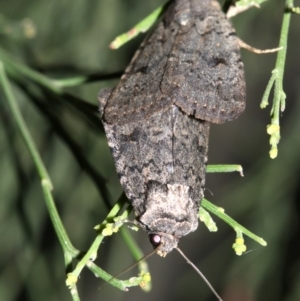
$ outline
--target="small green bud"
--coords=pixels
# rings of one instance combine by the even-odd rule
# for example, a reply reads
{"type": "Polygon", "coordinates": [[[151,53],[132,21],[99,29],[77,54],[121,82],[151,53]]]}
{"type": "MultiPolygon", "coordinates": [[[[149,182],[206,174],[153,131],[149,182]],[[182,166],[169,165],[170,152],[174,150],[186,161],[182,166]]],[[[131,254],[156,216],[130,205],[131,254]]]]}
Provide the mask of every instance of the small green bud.
{"type": "Polygon", "coordinates": [[[67,276],[66,282],[66,286],[70,287],[71,286],[77,283],[78,279],[79,278],[72,273],[68,273],[67,276]]]}
{"type": "Polygon", "coordinates": [[[267,126],[267,133],[270,135],[278,134],[280,130],[280,126],[275,124],[271,124],[267,126]]]}
{"type": "Polygon", "coordinates": [[[275,148],[272,148],[269,153],[271,159],[275,159],[276,158],[278,154],[278,150],[276,146],[275,148]]]}

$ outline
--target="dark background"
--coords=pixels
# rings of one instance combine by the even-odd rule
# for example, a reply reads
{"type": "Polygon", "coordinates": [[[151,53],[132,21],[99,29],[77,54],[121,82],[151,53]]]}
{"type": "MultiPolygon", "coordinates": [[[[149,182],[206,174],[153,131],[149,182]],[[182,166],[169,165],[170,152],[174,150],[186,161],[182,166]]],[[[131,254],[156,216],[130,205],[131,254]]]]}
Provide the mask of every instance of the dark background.
{"type": "MultiPolygon", "coordinates": [[[[268,157],[269,147],[266,125],[270,123],[270,106],[264,110],[259,109],[261,98],[275,64],[276,54],[258,55],[242,50],[247,82],[247,110],[238,120],[222,125],[212,125],[209,150],[209,164],[243,164],[245,178],[235,174],[208,175],[206,197],[226,210],[232,217],[268,242],[268,247],[263,247],[246,237],[246,244],[250,252],[240,257],[236,256],[231,247],[235,239],[234,231],[215,217],[219,229],[218,233],[209,233],[201,223],[197,231],[180,240],[180,247],[201,270],[226,301],[278,300],[283,301],[300,300],[299,220],[300,174],[300,88],[300,18],[294,14],[291,22],[284,80],[287,104],[281,119],[281,139],[278,158],[273,160],[268,157]]],[[[105,73],[124,70],[142,38],[138,38],[116,51],[108,49],[109,42],[117,35],[129,29],[164,1],[157,0],[148,1],[132,0],[52,0],[10,1],[0,0],[1,46],[25,64],[50,76],[60,78],[78,74],[105,73]],[[23,18],[33,21],[36,33],[34,38],[25,38],[23,18]]],[[[78,249],[86,250],[96,236],[93,227],[101,222],[108,212],[96,183],[105,184],[112,195],[110,204],[114,203],[122,192],[103,132],[67,103],[56,99],[55,95],[31,85],[12,81],[15,95],[54,184],[54,196],[61,216],[72,241],[78,249]],[[95,172],[107,179],[106,185],[99,177],[94,181],[89,174],[87,164],[78,158],[79,153],[95,172]],[[51,121],[43,108],[54,112],[57,121],[51,121]],[[66,137],[72,140],[76,146],[72,148],[66,137]]],[[[46,210],[39,179],[31,158],[21,138],[2,93],[0,107],[0,288],[0,301],[23,300],[71,300],[65,281],[63,255],[46,210]]],[[[216,300],[205,284],[175,251],[165,258],[153,256],[148,260],[153,282],[152,292],[146,293],[139,288],[132,288],[126,294],[108,285],[99,291],[102,282],[86,270],[81,275],[78,285],[82,300],[216,300]]],[[[277,47],[283,14],[284,1],[274,0],[263,4],[260,10],[252,9],[234,18],[233,22],[240,38],[252,46],[263,49],[277,47]]],[[[134,262],[120,236],[116,234],[101,245],[97,263],[111,274],[116,274],[134,262]]],[[[74,95],[96,106],[98,89],[116,84],[117,80],[106,82],[96,82],[66,90],[74,95]]],[[[134,236],[145,253],[151,250],[146,234],[141,231],[134,236]]]]}

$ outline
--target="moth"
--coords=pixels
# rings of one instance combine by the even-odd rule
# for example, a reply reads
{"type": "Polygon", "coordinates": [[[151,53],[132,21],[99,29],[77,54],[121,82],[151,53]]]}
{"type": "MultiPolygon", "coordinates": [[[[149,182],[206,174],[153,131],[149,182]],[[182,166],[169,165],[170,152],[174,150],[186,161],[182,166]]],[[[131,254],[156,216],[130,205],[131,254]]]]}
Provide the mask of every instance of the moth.
{"type": "Polygon", "coordinates": [[[156,28],[141,44],[121,78],[115,89],[105,89],[99,92],[100,114],[119,178],[125,192],[133,207],[137,224],[147,232],[158,255],[165,256],[177,246],[180,238],[197,229],[199,207],[204,194],[205,176],[210,122],[223,123],[237,118],[245,109],[245,86],[244,73],[237,36],[232,26],[223,13],[218,2],[214,0],[175,0],[170,5],[156,28]]]}

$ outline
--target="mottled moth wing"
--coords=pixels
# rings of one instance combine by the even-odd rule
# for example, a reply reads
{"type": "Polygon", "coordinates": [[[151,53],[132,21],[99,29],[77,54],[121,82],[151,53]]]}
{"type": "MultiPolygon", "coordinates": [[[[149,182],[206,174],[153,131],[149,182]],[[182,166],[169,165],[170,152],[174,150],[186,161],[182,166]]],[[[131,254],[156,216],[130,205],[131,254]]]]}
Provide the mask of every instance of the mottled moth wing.
{"type": "Polygon", "coordinates": [[[207,157],[209,123],[192,118],[185,114],[174,104],[165,109],[161,110],[148,117],[146,122],[142,120],[124,124],[113,124],[103,123],[121,183],[127,196],[132,203],[137,220],[150,232],[160,232],[172,234],[178,238],[196,229],[198,224],[197,218],[200,202],[202,198],[205,181],[205,172],[207,157]],[[175,188],[179,194],[187,193],[177,201],[168,196],[169,190],[175,188]],[[155,200],[151,198],[155,195],[155,200]]]}
{"type": "MultiPolygon", "coordinates": [[[[177,105],[188,114],[200,119],[216,123],[221,123],[235,119],[244,111],[245,105],[245,86],[243,66],[241,59],[239,46],[235,32],[230,23],[220,9],[219,4],[215,1],[204,1],[194,0],[189,2],[190,6],[187,10],[189,15],[188,22],[183,26],[179,26],[176,37],[167,62],[164,75],[164,79],[161,85],[161,89],[164,94],[171,94],[177,105]]],[[[176,20],[179,24],[184,21],[176,20]]]]}
{"type": "Polygon", "coordinates": [[[213,0],[191,0],[187,1],[177,0],[168,8],[164,17],[152,34],[142,43],[108,101],[103,119],[112,124],[131,122],[137,120],[143,120],[155,112],[167,107],[174,103],[188,114],[200,119],[216,123],[221,123],[237,118],[243,111],[245,107],[245,87],[243,65],[240,55],[238,41],[235,32],[230,23],[222,12],[217,1],[213,0]]]}
{"type": "MultiPolygon", "coordinates": [[[[118,84],[112,92],[105,108],[104,120],[111,124],[120,124],[145,119],[152,114],[171,105],[172,101],[171,95],[166,95],[162,93],[160,88],[169,54],[175,39],[175,35],[166,35],[164,22],[160,22],[154,32],[144,40],[135,54],[131,62],[126,69],[118,84]]],[[[167,15],[171,20],[167,23],[172,23],[172,17],[175,13],[174,9],[174,4],[171,4],[167,15]]]]}

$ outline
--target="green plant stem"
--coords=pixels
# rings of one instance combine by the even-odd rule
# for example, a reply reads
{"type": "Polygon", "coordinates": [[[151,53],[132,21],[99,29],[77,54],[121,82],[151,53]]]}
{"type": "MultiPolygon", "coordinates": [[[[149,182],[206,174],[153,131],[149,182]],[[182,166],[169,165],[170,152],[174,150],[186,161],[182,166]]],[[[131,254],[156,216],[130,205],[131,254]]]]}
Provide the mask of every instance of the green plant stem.
{"type": "Polygon", "coordinates": [[[5,68],[10,75],[19,77],[22,75],[41,85],[58,94],[62,94],[62,90],[59,86],[55,81],[50,79],[46,76],[29,68],[21,63],[10,57],[4,50],[0,49],[0,58],[5,66],[5,68]]]}
{"type": "Polygon", "coordinates": [[[41,180],[41,183],[45,198],[45,199],[49,214],[58,237],[64,253],[66,266],[69,266],[72,256],[75,256],[80,253],[74,248],[68,236],[62,223],[58,213],[51,193],[52,187],[51,179],[50,178],[39,154],[24,120],[22,116],[16,100],[14,96],[7,77],[2,63],[0,60],[0,74],[1,82],[4,92],[11,110],[21,134],[30,153],[34,162],[41,180]]]}
{"type": "Polygon", "coordinates": [[[243,175],[243,169],[241,165],[207,165],[206,169],[206,173],[222,173],[235,172],[239,172],[242,177],[243,175]]]}
{"type": "Polygon", "coordinates": [[[165,4],[161,6],[156,9],[145,18],[137,24],[131,29],[129,31],[118,36],[112,41],[109,47],[112,49],[117,49],[131,40],[135,37],[140,33],[143,33],[149,30],[149,29],[157,20],[165,10],[170,1],[165,4]]]}
{"type": "Polygon", "coordinates": [[[141,250],[134,240],[131,239],[131,237],[130,233],[127,228],[124,228],[124,227],[120,229],[121,236],[122,236],[124,241],[129,249],[134,259],[135,260],[137,261],[144,256],[143,252],[141,250]]]}
{"type": "Polygon", "coordinates": [[[221,219],[231,226],[236,231],[240,231],[260,244],[264,246],[268,245],[267,244],[263,239],[257,236],[253,233],[238,223],[229,216],[222,211],[224,210],[219,210],[222,208],[217,207],[207,200],[206,199],[202,199],[201,206],[221,219]]]}
{"type": "MultiPolygon", "coordinates": [[[[70,287],[71,291],[75,285],[82,270],[85,266],[91,270],[96,276],[101,278],[117,288],[123,290],[127,290],[127,287],[139,285],[142,280],[142,276],[130,278],[129,280],[120,280],[116,278],[109,274],[93,263],[97,256],[97,253],[101,243],[105,237],[102,232],[106,225],[111,224],[122,209],[126,202],[127,201],[123,193],[118,201],[111,210],[104,221],[100,225],[96,227],[98,234],[92,245],[86,253],[78,263],[73,271],[67,275],[66,283],[70,287]]],[[[131,209],[132,208],[125,210],[121,216],[119,216],[120,220],[124,220],[128,215],[131,209]]],[[[116,222],[121,224],[121,221],[116,222]]]]}
{"type": "Polygon", "coordinates": [[[296,14],[300,14],[300,7],[292,7],[291,10],[292,13],[296,14]]]}
{"type": "Polygon", "coordinates": [[[78,278],[83,268],[87,265],[90,260],[93,261],[97,258],[97,253],[100,245],[104,237],[102,234],[98,234],[96,238],[89,249],[83,257],[77,264],[75,269],[73,270],[71,274],[77,278],[78,278]]]}
{"type": "Polygon", "coordinates": [[[27,146],[35,164],[41,179],[42,180],[48,180],[49,182],[50,189],[52,189],[52,185],[46,169],[41,159],[33,141],[31,137],[28,129],[22,116],[14,96],[7,77],[5,72],[4,67],[2,62],[0,62],[0,67],[1,83],[6,97],[9,105],[22,136],[27,146]]]}
{"type": "MultiPolygon", "coordinates": [[[[80,253],[73,246],[68,236],[62,223],[56,208],[51,192],[53,188],[50,177],[49,176],[35,145],[18,106],[7,77],[4,68],[2,61],[0,61],[0,79],[3,90],[8,102],[8,104],[16,121],[18,127],[35,164],[37,170],[41,180],[41,185],[44,193],[45,199],[49,214],[57,236],[58,236],[64,254],[65,266],[66,268],[70,266],[72,262],[73,257],[80,253]]],[[[76,285],[72,286],[71,294],[73,301],[80,301],[76,285]]]]}
{"type": "Polygon", "coordinates": [[[216,232],[218,229],[215,222],[214,221],[207,210],[204,209],[203,206],[200,206],[199,213],[198,213],[200,221],[204,223],[210,232],[216,232]]]}
{"type": "MultiPolygon", "coordinates": [[[[290,25],[291,13],[285,13],[283,19],[282,27],[280,36],[279,47],[282,47],[282,50],[278,52],[276,62],[275,69],[278,70],[277,80],[275,82],[275,92],[274,90],[275,98],[274,105],[272,110],[273,116],[272,120],[278,124],[279,124],[280,110],[284,112],[285,106],[285,95],[283,89],[283,79],[286,57],[288,39],[289,25],[290,25]]],[[[286,0],[286,6],[292,5],[294,0],[286,0]]]]}
{"type": "Polygon", "coordinates": [[[127,280],[120,280],[109,274],[90,261],[89,263],[88,261],[87,267],[96,275],[94,276],[99,277],[100,274],[103,280],[117,288],[123,291],[128,291],[128,287],[136,286],[140,284],[142,277],[133,277],[127,280]]]}
{"type": "MultiPolygon", "coordinates": [[[[291,16],[291,11],[286,10],[284,14],[283,19],[280,36],[279,45],[282,49],[278,52],[275,67],[272,72],[272,75],[269,81],[263,96],[261,104],[261,108],[265,108],[269,103],[269,99],[271,90],[274,84],[274,94],[273,103],[271,111],[271,123],[267,127],[267,132],[270,136],[270,146],[271,144],[270,157],[273,159],[277,157],[278,151],[277,145],[279,144],[280,138],[280,115],[285,109],[285,101],[286,97],[285,93],[283,89],[283,81],[286,56],[288,40],[288,35],[291,16]]],[[[286,8],[293,7],[293,0],[286,0],[285,4],[286,8]]]]}
{"type": "MultiPolygon", "coordinates": [[[[127,228],[123,227],[121,228],[120,229],[120,233],[134,260],[137,261],[141,259],[141,258],[145,256],[137,244],[134,240],[131,234],[128,230],[127,228]]],[[[140,271],[145,273],[149,272],[149,270],[147,262],[143,260],[143,261],[139,262],[138,266],[140,271]]],[[[126,211],[120,216],[120,220],[128,218],[129,212],[130,211],[132,210],[132,206],[128,206],[128,211],[126,211]]],[[[116,215],[113,213],[106,218],[106,222],[111,222],[116,215]]],[[[124,192],[120,198],[124,204],[127,202],[127,199],[124,192]]],[[[145,290],[151,289],[150,285],[150,281],[147,286],[147,287],[143,289],[145,290]]]]}
{"type": "Polygon", "coordinates": [[[78,256],[80,252],[75,248],[73,246],[64,227],[57,210],[49,185],[49,181],[44,179],[41,182],[45,198],[46,203],[51,220],[57,236],[60,242],[64,254],[66,265],[67,267],[72,261],[73,257],[74,257],[78,256]]]}
{"type": "MultiPolygon", "coordinates": [[[[135,261],[137,261],[141,259],[141,258],[145,256],[135,241],[133,240],[131,235],[127,228],[122,227],[120,230],[120,233],[129,250],[133,257],[135,261]]],[[[149,272],[149,268],[147,262],[144,260],[143,260],[139,262],[138,267],[140,272],[150,273],[149,272]]],[[[151,289],[151,283],[150,281],[144,289],[146,291],[150,291],[151,289]]]]}
{"type": "MultiPolygon", "coordinates": [[[[77,264],[75,269],[70,274],[76,278],[78,278],[83,268],[87,265],[89,261],[93,261],[97,258],[97,254],[99,247],[105,236],[102,234],[102,230],[104,229],[107,224],[113,222],[113,220],[121,210],[125,203],[125,198],[121,197],[111,210],[103,222],[98,226],[97,227],[98,234],[96,238],[89,249],[83,257],[77,264]]],[[[104,279],[105,275],[99,274],[98,276],[104,279]]]]}
{"type": "Polygon", "coordinates": [[[81,85],[87,82],[88,82],[88,76],[78,76],[74,77],[64,79],[54,80],[51,81],[55,83],[54,84],[61,88],[63,88],[77,86],[81,85]]]}
{"type": "Polygon", "coordinates": [[[123,72],[116,72],[109,74],[102,75],[97,73],[98,74],[92,74],[81,76],[76,76],[67,78],[57,79],[52,79],[24,65],[11,56],[2,49],[0,47],[0,57],[8,74],[13,78],[20,80],[24,80],[24,78],[30,79],[35,83],[59,95],[64,94],[63,88],[78,86],[89,82],[113,79],[118,78],[122,75],[123,72]]]}
{"type": "Polygon", "coordinates": [[[73,301],[80,301],[80,299],[77,288],[75,285],[71,290],[70,293],[73,301]]]}
{"type": "Polygon", "coordinates": [[[125,205],[127,200],[125,195],[123,192],[119,199],[110,211],[105,219],[102,224],[104,223],[108,223],[113,221],[113,220],[124,206],[125,205]]]}
{"type": "Polygon", "coordinates": [[[87,267],[93,272],[96,277],[99,277],[113,286],[121,290],[126,291],[127,286],[126,285],[122,280],[120,280],[109,274],[93,263],[94,262],[89,261],[87,264],[87,267]],[[99,276],[100,275],[102,276],[99,276]]]}

